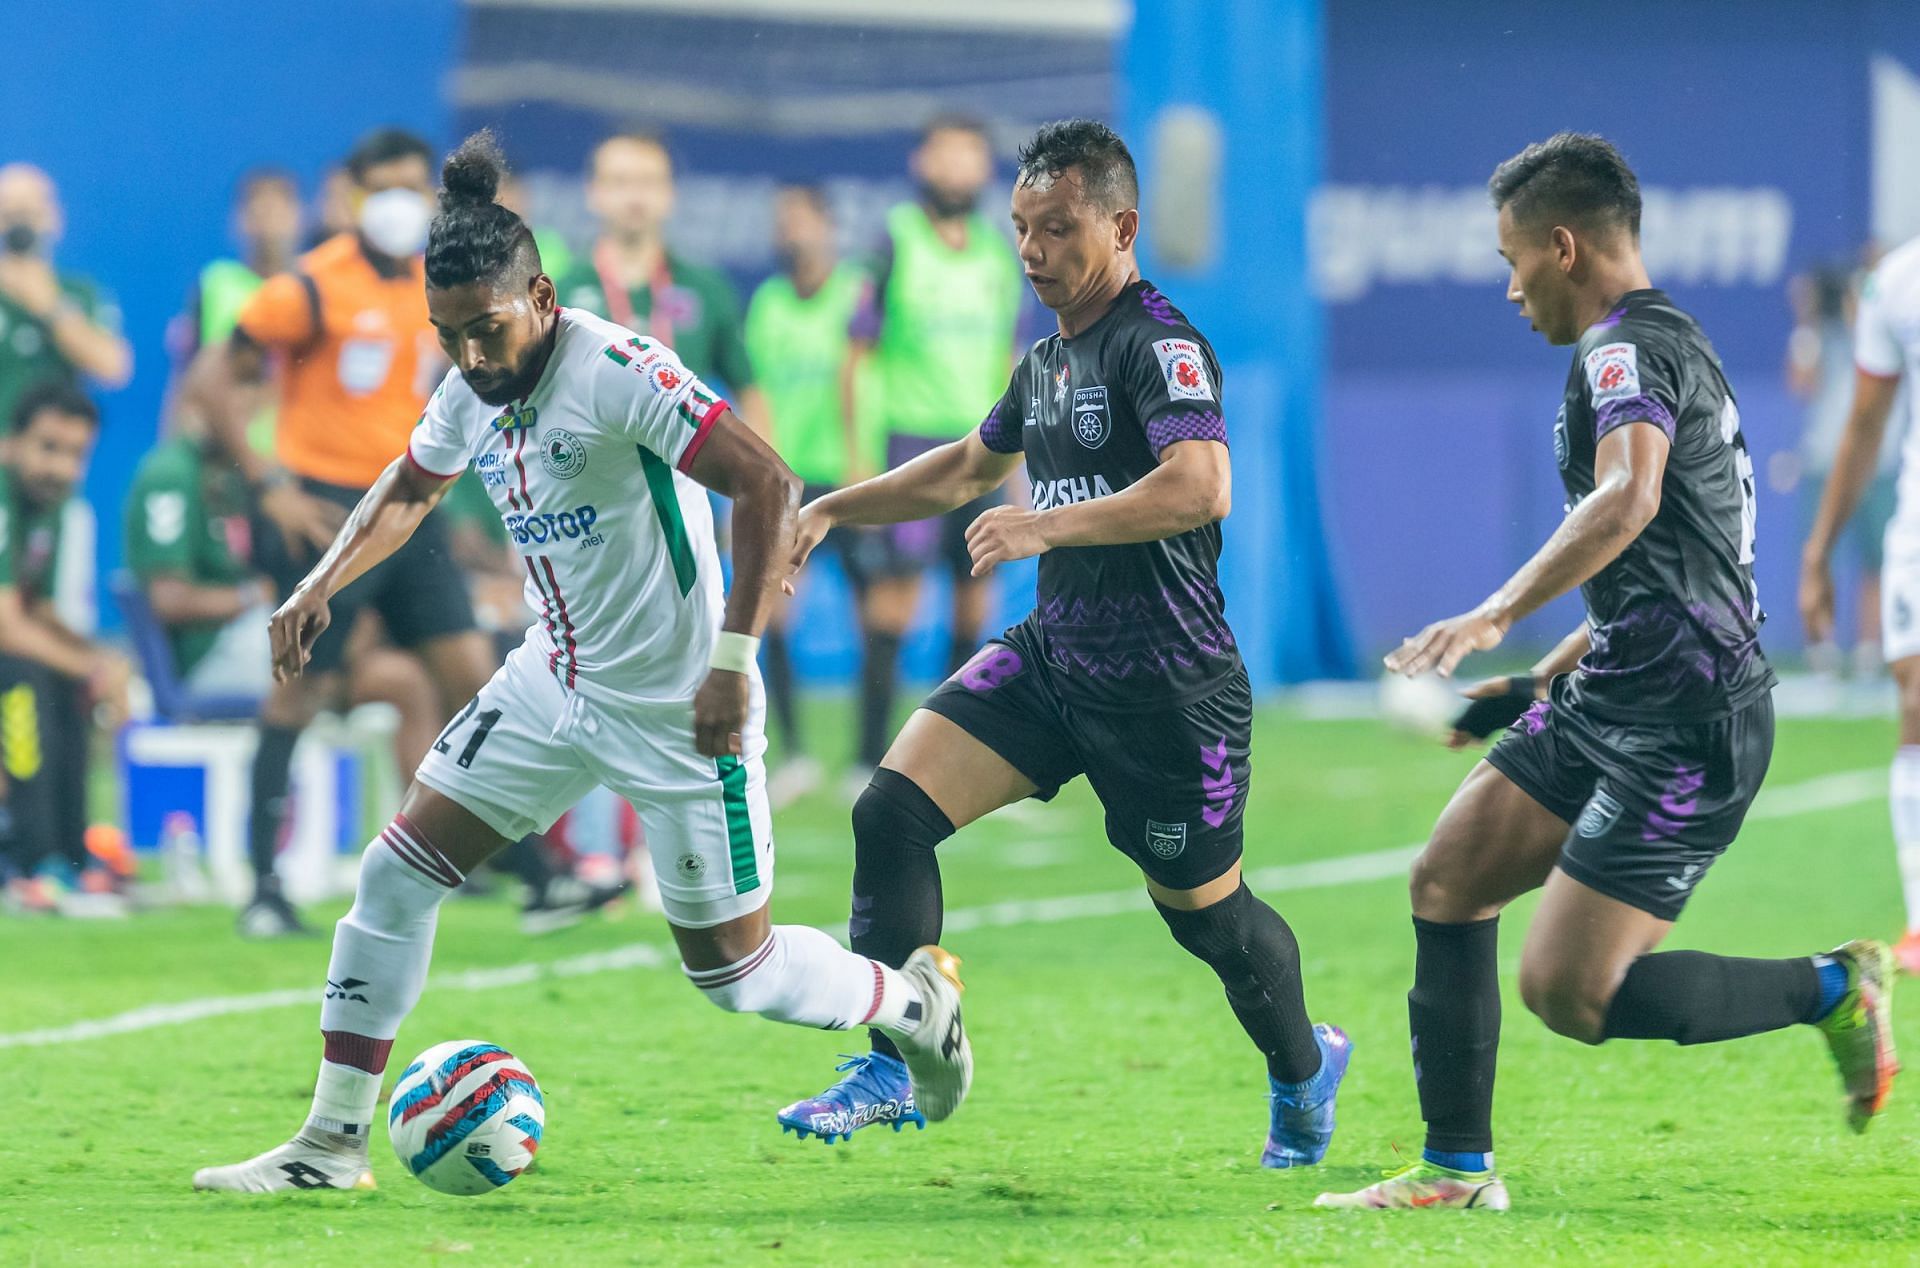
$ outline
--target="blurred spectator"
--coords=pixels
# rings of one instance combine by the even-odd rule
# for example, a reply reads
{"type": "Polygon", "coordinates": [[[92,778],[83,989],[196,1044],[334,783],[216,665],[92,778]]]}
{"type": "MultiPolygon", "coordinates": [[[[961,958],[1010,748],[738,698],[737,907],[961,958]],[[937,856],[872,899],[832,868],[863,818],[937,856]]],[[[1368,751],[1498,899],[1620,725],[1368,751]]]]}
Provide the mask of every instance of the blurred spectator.
{"type": "MultiPolygon", "coordinates": [[[[776,195],[773,245],[781,270],[757,287],[748,306],[744,338],[756,378],[762,387],[773,446],[805,484],[804,500],[810,501],[845,483],[851,471],[866,465],[858,426],[846,413],[840,378],[848,356],[849,326],[865,285],[862,270],[837,260],[834,222],[818,188],[790,185],[776,195]]],[[[777,809],[819,786],[825,772],[806,744],[797,705],[794,675],[787,640],[788,605],[783,602],[766,630],[764,653],[769,704],[783,743],[783,762],[769,779],[769,797],[777,809]]],[[[847,543],[854,530],[842,528],[830,535],[858,596],[864,578],[847,543]]]]}
{"type": "Polygon", "coordinates": [[[536,224],[524,184],[514,171],[503,174],[496,201],[515,212],[531,227],[544,271],[552,278],[566,277],[575,267],[574,253],[565,239],[556,230],[536,224]]]}
{"type": "Polygon", "coordinates": [[[190,291],[185,310],[187,360],[204,345],[225,341],[233,331],[240,311],[265,279],[290,269],[300,241],[302,213],[296,182],[289,172],[264,167],[243,175],[235,193],[231,226],[241,250],[240,258],[219,258],[204,266],[190,291]]]}
{"type": "Polygon", "coordinates": [[[328,169],[322,179],[314,210],[314,223],[303,244],[306,249],[311,249],[332,238],[357,231],[357,209],[359,192],[353,175],[345,165],[328,169]]]}
{"type": "MultiPolygon", "coordinates": [[[[1007,239],[975,209],[993,174],[991,143],[981,123],[943,116],[930,122],[910,160],[920,197],[890,210],[867,299],[855,319],[846,383],[852,396],[863,359],[875,363],[889,469],[975,429],[1004,390],[1013,363],[1015,335],[1024,285],[1022,270],[1007,239]]],[[[955,672],[976,649],[990,594],[988,579],[973,579],[964,532],[974,519],[1001,499],[997,490],[941,518],[892,526],[876,539],[885,545],[873,561],[864,607],[867,647],[862,674],[859,761],[864,768],[876,766],[891,739],[899,643],[917,608],[922,574],[931,566],[945,567],[954,585],[947,672],[955,672]]]]}
{"type": "Polygon", "coordinates": [[[32,386],[16,400],[0,464],[0,772],[4,772],[4,815],[0,817],[0,852],[9,868],[8,895],[15,905],[32,910],[62,909],[75,914],[124,914],[124,905],[105,870],[91,865],[86,846],[86,795],[90,745],[89,722],[98,703],[115,723],[126,718],[129,666],[121,657],[68,628],[53,611],[51,586],[61,541],[61,509],[82,480],[98,431],[99,417],[95,405],[73,384],[55,380],[32,386]],[[60,900],[39,872],[47,859],[63,860],[81,881],[80,892],[60,900]]]}
{"type": "MultiPolygon", "coordinates": [[[[365,137],[349,159],[358,228],[329,239],[297,260],[295,270],[267,280],[241,308],[231,341],[198,357],[183,390],[183,408],[208,422],[224,456],[238,462],[265,520],[255,556],[285,597],[302,578],[365,491],[406,446],[407,435],[445,366],[427,317],[421,257],[433,208],[431,151],[419,137],[389,128],[365,137]],[[244,437],[271,355],[282,365],[274,460],[249,449],[244,437]]],[[[464,581],[453,565],[444,515],[431,514],[404,548],[332,602],[333,625],[317,641],[305,676],[273,686],[261,709],[249,839],[258,892],[241,919],[242,931],[257,936],[297,932],[301,925],[280,891],[273,860],[285,823],[290,760],[299,734],[319,710],[342,702],[345,670],[360,612],[373,609],[396,645],[419,655],[439,692],[433,719],[441,722],[477,693],[495,667],[488,641],[476,628],[464,581]]]]}
{"type": "Polygon", "coordinates": [[[30,387],[48,380],[72,384],[84,378],[111,389],[124,386],[131,377],[133,362],[131,348],[120,332],[120,314],[111,294],[86,277],[57,271],[51,257],[65,226],[53,183],[43,170],[17,162],[0,168],[0,418],[12,418],[14,407],[30,387]]]}
{"type": "MultiPolygon", "coordinates": [[[[1788,388],[1805,406],[1800,446],[1803,535],[1817,513],[1850,408],[1854,379],[1852,332],[1858,276],[1850,269],[1825,267],[1796,276],[1789,285],[1796,323],[1789,341],[1786,372],[1788,388]]],[[[1887,429],[1872,482],[1846,532],[1858,566],[1858,637],[1851,656],[1856,677],[1871,677],[1883,672],[1880,644],[1880,581],[1884,533],[1895,509],[1897,467],[1904,427],[1887,429]]],[[[1807,646],[1808,666],[1823,676],[1838,676],[1846,658],[1836,642],[1831,640],[1807,646]]],[[[1897,407],[1895,417],[1905,418],[1905,410],[1897,407]]]]}
{"type": "Polygon", "coordinates": [[[592,152],[586,194],[588,207],[603,227],[589,254],[564,275],[555,274],[560,304],[590,311],[668,344],[698,377],[723,387],[738,414],[756,428],[764,428],[764,410],[744,345],[737,293],[723,273],[672,252],[663,235],[674,204],[673,164],[663,139],[647,132],[627,132],[606,139],[592,152]]]}

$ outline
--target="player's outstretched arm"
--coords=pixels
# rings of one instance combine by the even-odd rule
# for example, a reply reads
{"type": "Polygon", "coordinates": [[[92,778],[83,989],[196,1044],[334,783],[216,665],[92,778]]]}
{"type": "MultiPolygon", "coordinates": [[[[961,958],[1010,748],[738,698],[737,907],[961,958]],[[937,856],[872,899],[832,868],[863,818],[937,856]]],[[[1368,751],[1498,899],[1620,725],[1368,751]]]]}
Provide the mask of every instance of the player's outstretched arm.
{"type": "Polygon", "coordinates": [[[1503,586],[1471,612],[1431,624],[1384,659],[1388,670],[1413,676],[1431,669],[1446,678],[1467,654],[1497,647],[1512,623],[1588,580],[1622,553],[1658,513],[1671,441],[1661,427],[1648,420],[1618,426],[1600,440],[1595,457],[1595,488],[1567,516],[1548,542],[1503,586]]]}
{"type": "Polygon", "coordinates": [[[832,528],[841,525],[880,525],[930,518],[956,509],[1000,486],[1021,462],[1021,453],[1001,453],[987,448],[976,432],[932,450],[888,472],[835,491],[807,505],[801,513],[788,572],[797,572],[811,552],[832,528]]]}
{"type": "Polygon", "coordinates": [[[454,481],[427,471],[405,453],[390,464],[356,506],[323,556],[271,619],[270,636],[276,681],[299,676],[308,660],[313,644],[330,622],[328,599],[403,546],[454,481]]]}
{"type": "Polygon", "coordinates": [[[1799,601],[1804,631],[1810,644],[1830,639],[1834,622],[1834,592],[1831,574],[1831,555],[1838,537],[1856,511],[1877,467],[1880,450],[1901,380],[1899,375],[1881,376],[1862,369],[1856,373],[1856,385],[1852,404],[1812,529],[1803,548],[1799,601]]]}
{"type": "Polygon", "coordinates": [[[733,500],[733,580],[709,675],[694,699],[696,748],[706,756],[738,755],[742,752],[741,734],[749,708],[750,681],[746,671],[775,602],[793,540],[802,484],[771,447],[730,409],[718,419],[687,472],[695,481],[733,500]]]}
{"type": "Polygon", "coordinates": [[[967,537],[975,577],[983,576],[997,563],[1032,557],[1054,548],[1127,544],[1163,540],[1226,518],[1231,506],[1231,467],[1227,445],[1211,440],[1184,440],[1171,444],[1161,452],[1159,465],[1147,476],[1117,494],[1039,511],[1010,506],[990,508],[969,527],[967,537]]]}

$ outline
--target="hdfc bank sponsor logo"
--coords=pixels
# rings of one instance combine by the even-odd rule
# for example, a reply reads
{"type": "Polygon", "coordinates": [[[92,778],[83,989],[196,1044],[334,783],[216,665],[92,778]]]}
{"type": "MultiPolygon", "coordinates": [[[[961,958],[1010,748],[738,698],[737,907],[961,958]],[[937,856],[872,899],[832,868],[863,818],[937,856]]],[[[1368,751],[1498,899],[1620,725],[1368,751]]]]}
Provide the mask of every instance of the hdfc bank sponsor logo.
{"type": "Polygon", "coordinates": [[[592,528],[597,519],[597,509],[591,505],[584,505],[570,511],[521,514],[509,514],[504,517],[504,526],[518,545],[540,544],[563,540],[576,540],[592,535],[592,528]]]}

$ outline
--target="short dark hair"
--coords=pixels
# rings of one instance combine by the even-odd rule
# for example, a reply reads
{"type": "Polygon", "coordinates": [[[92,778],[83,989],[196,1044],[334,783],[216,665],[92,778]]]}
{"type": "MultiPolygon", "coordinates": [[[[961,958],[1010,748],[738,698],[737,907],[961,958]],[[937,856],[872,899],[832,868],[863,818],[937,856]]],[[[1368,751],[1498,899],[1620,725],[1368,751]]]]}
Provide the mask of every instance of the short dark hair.
{"type": "Polygon", "coordinates": [[[298,181],[291,171],[277,166],[260,166],[249,169],[241,175],[235,186],[234,200],[237,205],[248,201],[261,189],[275,185],[287,191],[297,202],[299,195],[298,181]]]}
{"type": "Polygon", "coordinates": [[[1517,224],[1535,225],[1543,219],[1601,229],[1624,228],[1637,240],[1640,231],[1641,199],[1637,178],[1615,145],[1598,135],[1562,131],[1542,142],[1533,143],[1498,166],[1488,181],[1489,194],[1496,208],[1508,208],[1517,224]]]}
{"type": "Polygon", "coordinates": [[[1018,152],[1016,184],[1031,185],[1042,178],[1055,179],[1071,168],[1080,170],[1085,196],[1093,203],[1109,213],[1137,207],[1139,195],[1137,169],[1125,141],[1105,123],[1089,119],[1071,119],[1044,124],[1018,152]]]}
{"type": "Polygon", "coordinates": [[[425,140],[415,133],[396,127],[384,127],[367,134],[355,146],[347,157],[346,166],[351,176],[357,181],[363,181],[370,168],[405,158],[417,157],[430,166],[432,159],[432,149],[425,140]]]}
{"type": "Polygon", "coordinates": [[[830,202],[823,188],[816,183],[805,181],[789,181],[780,183],[775,194],[796,197],[804,201],[823,217],[832,219],[832,211],[830,202]]]}
{"type": "Polygon", "coordinates": [[[942,132],[958,132],[973,135],[991,148],[992,140],[990,130],[984,121],[975,116],[955,111],[943,111],[933,116],[923,125],[918,142],[923,145],[936,134],[942,132]]]}
{"type": "Polygon", "coordinates": [[[45,411],[83,419],[96,428],[100,424],[98,405],[75,384],[63,380],[55,379],[41,382],[29,388],[17,401],[10,421],[12,433],[25,432],[35,417],[45,411]]]}
{"type": "Polygon", "coordinates": [[[428,285],[441,290],[480,281],[529,280],[542,271],[542,263],[531,230],[517,214],[497,202],[499,185],[508,170],[505,159],[494,133],[485,128],[470,135],[444,160],[438,213],[430,227],[424,265],[428,285]]]}
{"type": "Polygon", "coordinates": [[[587,164],[587,174],[591,178],[600,153],[607,145],[617,142],[625,142],[655,148],[666,158],[670,173],[678,167],[667,137],[663,131],[646,125],[632,125],[621,129],[604,137],[594,145],[589,153],[587,164]]]}

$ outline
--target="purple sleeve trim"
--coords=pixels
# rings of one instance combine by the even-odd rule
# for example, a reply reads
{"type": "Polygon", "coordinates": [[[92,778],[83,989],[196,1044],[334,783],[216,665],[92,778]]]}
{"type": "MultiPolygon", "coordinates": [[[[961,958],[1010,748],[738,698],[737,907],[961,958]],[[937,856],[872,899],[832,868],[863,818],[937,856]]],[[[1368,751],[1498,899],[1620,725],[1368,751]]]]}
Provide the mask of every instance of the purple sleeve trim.
{"type": "Polygon", "coordinates": [[[979,435],[983,444],[991,451],[1004,454],[1023,452],[1023,421],[1008,416],[1004,402],[997,404],[980,426],[979,435]]]}
{"type": "Polygon", "coordinates": [[[1159,415],[1147,421],[1145,428],[1147,439],[1150,447],[1156,455],[1173,443],[1185,440],[1201,440],[1228,443],[1222,415],[1216,411],[1187,410],[1159,415]]]}
{"type": "Polygon", "coordinates": [[[1636,422],[1649,422],[1658,426],[1672,442],[1676,434],[1676,424],[1672,414],[1663,403],[1655,397],[1644,394],[1604,403],[1596,412],[1595,442],[1621,426],[1636,422]]]}

